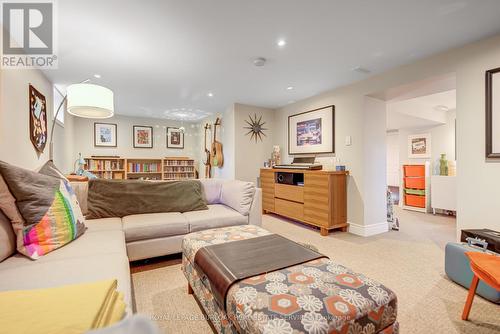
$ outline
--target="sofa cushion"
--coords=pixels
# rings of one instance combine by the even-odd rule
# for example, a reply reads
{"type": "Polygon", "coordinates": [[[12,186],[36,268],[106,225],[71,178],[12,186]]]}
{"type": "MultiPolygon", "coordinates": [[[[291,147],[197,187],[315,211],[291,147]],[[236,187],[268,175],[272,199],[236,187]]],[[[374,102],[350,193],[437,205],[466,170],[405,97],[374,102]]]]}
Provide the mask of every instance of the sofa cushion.
{"type": "Polygon", "coordinates": [[[91,219],[102,218],[122,217],[133,215],[149,213],[182,212],[207,209],[205,201],[203,197],[201,183],[197,180],[170,181],[168,182],[154,182],[135,180],[116,180],[94,179],[89,181],[89,187],[87,199],[87,207],[88,209],[87,218],[91,219]]]}
{"type": "Polygon", "coordinates": [[[102,218],[104,219],[100,219],[86,220],[85,224],[87,228],[87,232],[85,233],[93,232],[110,231],[122,231],[122,222],[121,218],[102,218]]]}
{"type": "MultiPolygon", "coordinates": [[[[128,311],[130,311],[131,303],[131,288],[129,263],[124,250],[120,253],[114,253],[84,256],[76,258],[44,262],[40,261],[35,262],[31,261],[29,265],[9,268],[0,271],[0,291],[13,290],[21,290],[54,287],[64,285],[81,283],[116,278],[118,281],[118,291],[123,292],[125,301],[129,307],[128,311]]],[[[56,251],[46,256],[57,253],[56,251]]]]}
{"type": "Polygon", "coordinates": [[[23,225],[24,221],[16,205],[16,200],[10,191],[0,172],[0,209],[10,220],[14,224],[23,225]]]}
{"type": "Polygon", "coordinates": [[[0,262],[9,257],[16,252],[16,240],[15,236],[10,220],[5,216],[0,209],[0,262]]]}
{"type": "MultiPolygon", "coordinates": [[[[122,218],[123,229],[125,233],[125,237],[127,242],[147,239],[179,235],[190,233],[187,220],[181,213],[175,212],[169,212],[167,213],[161,213],[143,214],[126,216],[122,218]]],[[[206,210],[198,212],[207,212],[206,210]]]]}
{"type": "Polygon", "coordinates": [[[203,194],[207,204],[218,204],[220,203],[220,199],[223,180],[219,179],[200,179],[201,185],[202,183],[203,194]]]}
{"type": "MultiPolygon", "coordinates": [[[[52,261],[56,261],[83,257],[104,255],[113,253],[126,255],[125,237],[122,231],[101,231],[98,233],[86,233],[81,237],[73,242],[62,247],[38,259],[37,262],[43,263],[52,261]]],[[[4,261],[0,265],[0,271],[7,268],[33,265],[33,261],[19,254],[15,254],[4,261]]]]}
{"type": "Polygon", "coordinates": [[[239,212],[241,214],[246,216],[250,214],[249,213],[253,199],[255,191],[255,187],[253,183],[235,180],[223,182],[221,188],[221,194],[220,203],[228,206],[239,212]]]}
{"type": "Polygon", "coordinates": [[[215,228],[228,226],[248,224],[248,217],[245,216],[236,211],[231,208],[221,204],[214,204],[212,205],[208,205],[208,211],[196,211],[186,212],[182,214],[186,218],[189,223],[189,232],[194,232],[202,230],[215,228]]]}
{"type": "Polygon", "coordinates": [[[46,254],[69,243],[83,234],[85,230],[84,218],[75,195],[68,181],[64,179],[31,171],[0,161],[0,172],[11,193],[16,199],[16,205],[24,220],[24,224],[14,224],[13,228],[17,236],[17,251],[33,259],[37,259],[41,256],[46,254]]]}

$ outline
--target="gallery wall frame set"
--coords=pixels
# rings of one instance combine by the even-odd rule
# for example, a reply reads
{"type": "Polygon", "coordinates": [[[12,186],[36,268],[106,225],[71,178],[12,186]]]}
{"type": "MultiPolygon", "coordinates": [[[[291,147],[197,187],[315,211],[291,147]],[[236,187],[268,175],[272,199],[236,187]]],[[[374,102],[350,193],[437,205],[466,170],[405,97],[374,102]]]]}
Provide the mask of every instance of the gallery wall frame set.
{"type": "Polygon", "coordinates": [[[324,107],[288,116],[288,155],[313,154],[320,154],[335,153],[335,105],[331,105],[324,107]]]}
{"type": "Polygon", "coordinates": [[[111,123],[99,123],[95,122],[94,125],[94,147],[110,147],[117,148],[117,124],[111,123]]]}
{"type": "Polygon", "coordinates": [[[486,93],[485,99],[486,113],[485,117],[486,121],[486,136],[485,151],[486,159],[500,159],[500,67],[486,71],[485,76],[485,87],[486,93]]]}
{"type": "Polygon", "coordinates": [[[133,147],[136,148],[153,148],[153,127],[151,126],[144,126],[134,125],[133,128],[133,147]]]}
{"type": "Polygon", "coordinates": [[[167,148],[180,149],[184,149],[184,134],[181,130],[181,129],[174,127],[167,127],[166,130],[166,144],[167,148]]]}

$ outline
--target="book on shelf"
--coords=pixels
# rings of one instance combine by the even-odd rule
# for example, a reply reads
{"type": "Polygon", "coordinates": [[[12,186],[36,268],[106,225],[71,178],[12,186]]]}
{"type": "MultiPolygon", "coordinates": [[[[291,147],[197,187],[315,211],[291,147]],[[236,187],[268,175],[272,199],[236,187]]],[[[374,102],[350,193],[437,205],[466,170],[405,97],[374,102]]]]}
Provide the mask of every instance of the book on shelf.
{"type": "Polygon", "coordinates": [[[119,170],[123,169],[121,160],[104,160],[86,159],[86,169],[92,171],[108,171],[119,170]]]}
{"type": "Polygon", "coordinates": [[[135,173],[152,173],[161,172],[161,164],[159,163],[137,163],[129,162],[128,165],[128,172],[135,173]]]}

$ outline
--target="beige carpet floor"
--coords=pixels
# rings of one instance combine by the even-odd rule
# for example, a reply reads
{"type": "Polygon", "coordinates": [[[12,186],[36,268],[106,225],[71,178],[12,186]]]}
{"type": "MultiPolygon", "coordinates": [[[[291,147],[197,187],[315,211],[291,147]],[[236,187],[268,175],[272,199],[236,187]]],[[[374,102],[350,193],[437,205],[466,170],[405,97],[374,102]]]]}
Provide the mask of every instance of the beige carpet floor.
{"type": "MultiPolygon", "coordinates": [[[[465,289],[450,281],[444,273],[444,244],[455,239],[455,220],[451,217],[427,215],[397,209],[396,214],[400,220],[401,229],[373,237],[363,238],[347,233],[336,232],[322,238],[317,231],[270,215],[263,216],[263,227],[294,240],[313,244],[322,252],[338,262],[381,282],[394,291],[398,297],[398,320],[401,326],[401,333],[500,333],[500,307],[476,296],[468,322],[461,321],[460,317],[467,293],[465,289]]],[[[153,269],[136,272],[132,275],[137,312],[151,316],[166,333],[213,333],[193,297],[186,293],[186,281],[181,271],[179,261],[168,261],[163,265],[155,265],[153,269]]]]}

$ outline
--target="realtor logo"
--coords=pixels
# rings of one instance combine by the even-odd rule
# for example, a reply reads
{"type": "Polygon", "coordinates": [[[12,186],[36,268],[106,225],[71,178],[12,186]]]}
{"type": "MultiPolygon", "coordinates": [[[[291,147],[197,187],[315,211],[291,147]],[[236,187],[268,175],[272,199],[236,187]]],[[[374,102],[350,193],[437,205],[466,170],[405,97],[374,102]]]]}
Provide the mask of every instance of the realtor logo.
{"type": "Polygon", "coordinates": [[[2,2],[2,9],[3,28],[2,55],[1,68],[29,69],[36,68],[57,68],[57,56],[55,55],[54,24],[54,3],[51,1],[26,3],[22,2],[2,2]]]}

